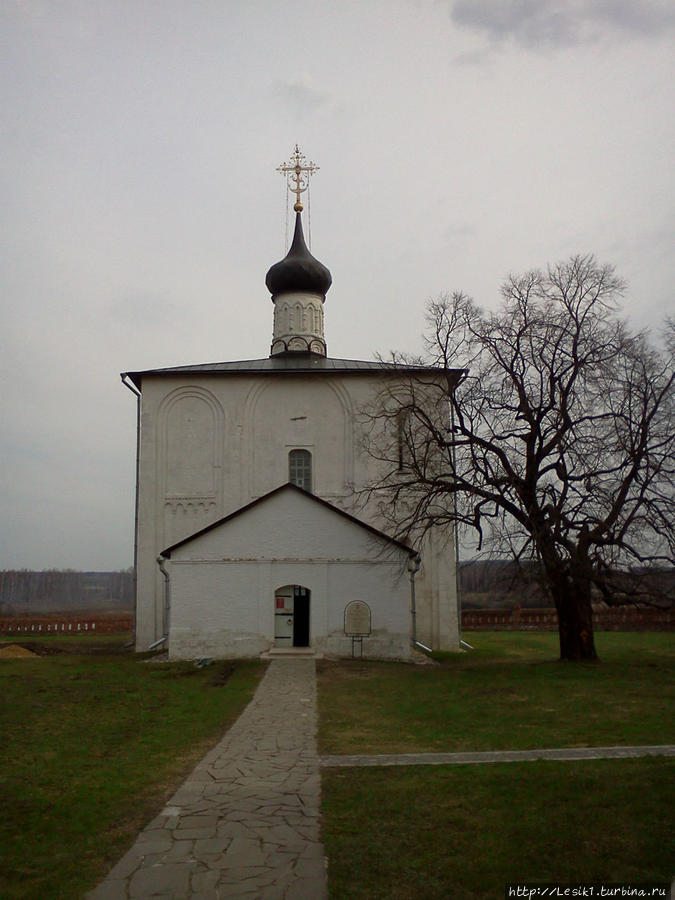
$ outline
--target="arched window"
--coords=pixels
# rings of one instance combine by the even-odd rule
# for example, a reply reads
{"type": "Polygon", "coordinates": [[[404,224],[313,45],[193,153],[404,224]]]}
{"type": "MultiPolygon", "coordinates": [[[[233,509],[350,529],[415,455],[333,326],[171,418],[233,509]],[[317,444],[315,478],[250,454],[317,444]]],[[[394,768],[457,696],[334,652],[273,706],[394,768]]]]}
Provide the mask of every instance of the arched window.
{"type": "Polygon", "coordinates": [[[308,491],[312,491],[312,462],[311,453],[303,449],[296,449],[289,452],[289,482],[308,491]]]}

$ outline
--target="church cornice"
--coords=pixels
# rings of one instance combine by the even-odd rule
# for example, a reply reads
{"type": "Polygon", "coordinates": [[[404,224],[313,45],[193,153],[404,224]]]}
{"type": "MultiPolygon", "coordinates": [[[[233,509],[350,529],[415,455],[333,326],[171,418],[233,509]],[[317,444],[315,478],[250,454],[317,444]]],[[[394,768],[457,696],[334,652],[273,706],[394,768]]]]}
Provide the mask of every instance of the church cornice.
{"type": "Polygon", "coordinates": [[[310,353],[291,353],[261,359],[232,361],[123,372],[122,378],[128,378],[139,390],[144,377],[199,376],[230,376],[291,374],[358,375],[379,375],[431,377],[450,376],[453,386],[459,382],[466,369],[445,369],[441,367],[409,365],[397,363],[332,358],[310,353]]]}

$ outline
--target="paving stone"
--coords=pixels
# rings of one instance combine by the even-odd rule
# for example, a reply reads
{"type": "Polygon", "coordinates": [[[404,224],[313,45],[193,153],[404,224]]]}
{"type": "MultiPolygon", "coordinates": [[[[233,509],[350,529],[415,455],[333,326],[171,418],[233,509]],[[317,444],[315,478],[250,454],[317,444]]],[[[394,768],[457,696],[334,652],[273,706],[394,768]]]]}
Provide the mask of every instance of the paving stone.
{"type": "Polygon", "coordinates": [[[273,867],[269,865],[264,872],[257,876],[255,880],[257,885],[261,887],[284,884],[289,885],[293,882],[296,876],[294,870],[294,863],[289,863],[284,866],[277,866],[273,867]]]}
{"type": "Polygon", "coordinates": [[[227,820],[234,822],[238,822],[247,818],[248,813],[245,811],[240,811],[236,809],[228,809],[227,814],[227,820]]]}
{"type": "Polygon", "coordinates": [[[255,813],[260,809],[261,803],[259,798],[243,798],[237,797],[237,805],[238,809],[244,812],[255,813]]]}
{"type": "Polygon", "coordinates": [[[235,837],[240,837],[256,839],[257,832],[240,822],[227,821],[217,827],[217,836],[222,839],[227,839],[227,843],[235,837]]]}
{"type": "Polygon", "coordinates": [[[193,850],[194,842],[190,840],[180,840],[175,842],[169,851],[162,857],[163,861],[179,862],[194,860],[194,855],[193,850]]]}
{"type": "Polygon", "coordinates": [[[265,865],[265,857],[257,840],[235,837],[232,841],[226,853],[226,859],[231,865],[244,868],[261,866],[265,865]]]}
{"type": "Polygon", "coordinates": [[[295,875],[300,878],[305,879],[320,879],[325,876],[326,867],[324,858],[315,857],[317,858],[303,858],[299,860],[295,868],[295,875]]]}
{"type": "Polygon", "coordinates": [[[320,900],[324,900],[328,897],[325,874],[323,877],[298,879],[289,887],[284,896],[286,900],[320,900]]]}
{"type": "Polygon", "coordinates": [[[284,847],[297,847],[301,853],[308,840],[288,825],[281,824],[267,829],[266,840],[284,847]]]}
{"type": "Polygon", "coordinates": [[[280,869],[287,866],[293,867],[296,861],[300,858],[296,852],[285,850],[275,845],[270,844],[262,846],[264,850],[268,855],[268,865],[271,867],[279,867],[280,869]]]}
{"type": "Polygon", "coordinates": [[[301,854],[301,858],[318,857],[325,861],[325,856],[323,844],[317,841],[308,841],[301,854]]]}
{"type": "Polygon", "coordinates": [[[87,900],[128,900],[127,887],[127,880],[123,879],[119,880],[108,877],[105,881],[100,884],[96,889],[87,895],[87,900]]]}
{"type": "MultiPolygon", "coordinates": [[[[162,863],[166,855],[166,851],[162,852],[154,853],[139,857],[139,869],[143,867],[147,868],[153,866],[153,865],[162,863]]],[[[133,846],[129,852],[131,854],[134,850],[133,846]]]]}
{"type": "Polygon", "coordinates": [[[190,777],[189,781],[186,784],[186,788],[189,789],[193,788],[201,790],[202,786],[206,784],[210,784],[213,782],[213,778],[206,769],[201,770],[195,770],[190,777]]]}
{"type": "Polygon", "coordinates": [[[192,892],[205,893],[212,891],[216,891],[219,881],[219,873],[216,871],[197,872],[192,876],[191,885],[192,892]]]}
{"type": "Polygon", "coordinates": [[[239,885],[228,886],[226,893],[220,893],[220,897],[226,897],[230,900],[255,900],[259,900],[260,894],[259,889],[254,887],[252,888],[246,887],[239,885]]]}
{"type": "Polygon", "coordinates": [[[308,820],[307,819],[305,824],[293,824],[292,827],[298,834],[308,842],[311,842],[319,839],[315,823],[308,820]]]}
{"type": "Polygon", "coordinates": [[[195,841],[193,853],[196,857],[201,858],[205,856],[222,855],[228,844],[219,837],[208,839],[195,841]]]}
{"type": "Polygon", "coordinates": [[[534,749],[530,750],[400,754],[325,756],[320,758],[321,767],[388,766],[413,765],[448,765],[535,761],[546,759],[563,761],[591,759],[630,758],[649,756],[675,756],[675,745],[646,745],[642,746],[626,746],[534,749]]]}
{"type": "Polygon", "coordinates": [[[257,896],[257,900],[284,900],[286,890],[285,886],[279,886],[276,885],[268,887],[262,888],[257,896]]]}
{"type": "Polygon", "coordinates": [[[161,839],[138,841],[131,849],[128,853],[141,857],[146,857],[151,855],[160,854],[169,850],[173,844],[169,836],[165,839],[161,839]]]}
{"type": "Polygon", "coordinates": [[[229,866],[225,867],[220,866],[220,883],[229,885],[232,884],[257,883],[257,879],[267,874],[268,870],[266,866],[252,867],[233,867],[229,866]]]}
{"type": "Polygon", "coordinates": [[[209,828],[184,828],[178,827],[171,833],[174,840],[194,840],[207,839],[213,837],[216,832],[216,827],[214,826],[209,828]]]}
{"type": "Polygon", "coordinates": [[[130,852],[122,857],[109,872],[107,878],[113,880],[126,878],[132,874],[141,865],[142,859],[130,852]]]}
{"type": "Polygon", "coordinates": [[[175,896],[177,898],[184,898],[189,896],[191,871],[188,864],[167,863],[163,865],[159,865],[141,869],[132,876],[129,886],[129,897],[142,900],[159,895],[175,896]]]}
{"type": "Polygon", "coordinates": [[[181,814],[181,810],[180,806],[165,806],[163,810],[161,811],[160,816],[167,816],[169,817],[178,816],[181,814]]]}
{"type": "Polygon", "coordinates": [[[208,814],[213,812],[215,808],[219,808],[219,804],[215,804],[213,800],[201,796],[195,799],[190,804],[190,806],[181,812],[181,816],[185,817],[191,815],[208,814]]]}
{"type": "Polygon", "coordinates": [[[215,827],[219,821],[219,816],[210,812],[207,814],[182,816],[180,820],[180,828],[206,828],[215,827]]]}
{"type": "Polygon", "coordinates": [[[171,838],[167,836],[164,829],[153,827],[152,822],[138,837],[138,843],[148,843],[167,840],[171,838]]]}

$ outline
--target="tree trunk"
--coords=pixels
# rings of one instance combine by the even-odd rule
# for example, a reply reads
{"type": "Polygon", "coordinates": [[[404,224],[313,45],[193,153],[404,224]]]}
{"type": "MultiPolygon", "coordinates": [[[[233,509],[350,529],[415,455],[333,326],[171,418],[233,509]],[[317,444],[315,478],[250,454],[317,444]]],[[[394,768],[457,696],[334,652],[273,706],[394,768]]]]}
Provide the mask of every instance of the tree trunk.
{"type": "Polygon", "coordinates": [[[594,640],[590,588],[583,588],[565,579],[564,583],[553,586],[553,590],[558,619],[560,651],[560,660],[598,660],[594,640]]]}

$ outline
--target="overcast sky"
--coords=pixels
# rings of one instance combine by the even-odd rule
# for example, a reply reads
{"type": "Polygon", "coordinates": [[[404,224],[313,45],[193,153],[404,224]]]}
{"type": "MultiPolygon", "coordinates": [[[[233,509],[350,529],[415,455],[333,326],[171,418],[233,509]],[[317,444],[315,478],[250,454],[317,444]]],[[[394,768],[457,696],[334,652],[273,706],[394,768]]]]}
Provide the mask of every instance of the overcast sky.
{"type": "Polygon", "coordinates": [[[286,0],[3,0],[0,13],[2,124],[2,231],[0,357],[1,467],[0,567],[114,569],[132,564],[135,436],[135,400],[118,379],[121,371],[268,355],[273,309],[263,281],[268,267],[286,253],[286,190],[277,169],[296,144],[321,168],[311,183],[312,251],[334,275],[326,304],[326,339],[331,356],[366,359],[393,349],[419,352],[425,301],[445,290],[463,289],[483,305],[495,305],[504,276],[589,251],[629,281],[625,310],[633,324],[658,329],[662,316],[673,309],[673,147],[675,3],[670,0],[286,0]]]}

